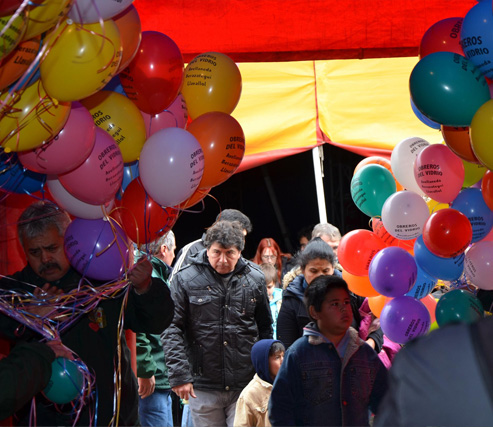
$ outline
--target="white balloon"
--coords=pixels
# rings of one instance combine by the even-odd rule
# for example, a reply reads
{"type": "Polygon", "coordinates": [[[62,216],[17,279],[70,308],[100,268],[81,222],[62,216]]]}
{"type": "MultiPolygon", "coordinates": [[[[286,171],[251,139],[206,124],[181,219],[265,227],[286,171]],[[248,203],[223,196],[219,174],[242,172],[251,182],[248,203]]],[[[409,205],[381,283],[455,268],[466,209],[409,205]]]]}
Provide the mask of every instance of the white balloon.
{"type": "Polygon", "coordinates": [[[418,194],[411,191],[404,190],[395,193],[387,198],[382,208],[382,222],[387,232],[396,238],[402,240],[412,240],[422,234],[423,227],[430,215],[429,209],[423,198],[418,194]]]}
{"type": "Polygon", "coordinates": [[[68,14],[68,17],[77,23],[87,24],[99,22],[100,19],[107,20],[117,15],[128,7],[133,3],[133,0],[75,0],[68,14]]]}
{"type": "Polygon", "coordinates": [[[474,285],[483,290],[493,290],[493,283],[492,279],[493,275],[493,241],[480,241],[475,243],[467,250],[464,261],[464,269],[466,276],[474,285]]]}
{"type": "Polygon", "coordinates": [[[419,137],[412,137],[403,140],[396,145],[393,150],[391,156],[391,168],[395,178],[405,189],[412,191],[420,195],[425,195],[417,183],[414,174],[414,162],[418,154],[426,147],[430,145],[429,142],[419,137]]]}
{"type": "Polygon", "coordinates": [[[85,219],[100,219],[106,216],[114,206],[114,199],[104,205],[94,205],[83,202],[70,194],[55,176],[48,176],[46,183],[51,194],[56,203],[70,214],[77,217],[85,219]]]}

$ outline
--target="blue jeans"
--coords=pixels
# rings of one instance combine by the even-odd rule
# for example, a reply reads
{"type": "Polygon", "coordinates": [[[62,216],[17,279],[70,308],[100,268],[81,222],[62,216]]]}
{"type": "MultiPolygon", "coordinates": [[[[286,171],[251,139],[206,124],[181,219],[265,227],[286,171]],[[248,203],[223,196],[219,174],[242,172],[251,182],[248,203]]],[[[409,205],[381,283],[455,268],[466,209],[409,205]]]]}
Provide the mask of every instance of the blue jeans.
{"type": "Polygon", "coordinates": [[[195,389],[196,398],[191,397],[189,401],[190,410],[192,417],[193,425],[197,427],[223,427],[225,426],[232,427],[235,416],[236,403],[241,391],[207,391],[195,389]]]}
{"type": "Polygon", "coordinates": [[[191,415],[190,408],[188,403],[184,404],[183,405],[183,410],[181,423],[181,427],[194,427],[191,415]]]}
{"type": "Polygon", "coordinates": [[[139,416],[141,425],[145,427],[149,426],[154,427],[173,427],[172,407],[171,390],[163,390],[155,389],[153,394],[144,399],[139,397],[139,416]]]}

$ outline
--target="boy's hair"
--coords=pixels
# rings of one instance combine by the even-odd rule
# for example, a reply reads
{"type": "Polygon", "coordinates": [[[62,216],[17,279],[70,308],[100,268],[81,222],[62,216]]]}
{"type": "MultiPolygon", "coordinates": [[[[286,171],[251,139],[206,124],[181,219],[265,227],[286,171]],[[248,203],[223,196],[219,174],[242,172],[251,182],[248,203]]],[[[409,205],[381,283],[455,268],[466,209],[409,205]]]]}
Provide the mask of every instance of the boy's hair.
{"type": "Polygon", "coordinates": [[[304,303],[309,314],[310,311],[308,307],[313,306],[316,312],[320,312],[321,310],[322,304],[328,292],[334,289],[345,289],[349,296],[350,294],[347,283],[341,277],[333,275],[321,275],[312,281],[305,291],[304,296],[304,303]]]}
{"type": "Polygon", "coordinates": [[[271,346],[269,352],[269,357],[274,355],[280,352],[283,353],[285,352],[285,347],[282,342],[278,341],[275,341],[271,346]]]}
{"type": "Polygon", "coordinates": [[[266,263],[264,263],[260,265],[260,267],[263,272],[265,276],[266,285],[274,281],[275,285],[278,281],[278,276],[276,267],[272,264],[266,263]]]}

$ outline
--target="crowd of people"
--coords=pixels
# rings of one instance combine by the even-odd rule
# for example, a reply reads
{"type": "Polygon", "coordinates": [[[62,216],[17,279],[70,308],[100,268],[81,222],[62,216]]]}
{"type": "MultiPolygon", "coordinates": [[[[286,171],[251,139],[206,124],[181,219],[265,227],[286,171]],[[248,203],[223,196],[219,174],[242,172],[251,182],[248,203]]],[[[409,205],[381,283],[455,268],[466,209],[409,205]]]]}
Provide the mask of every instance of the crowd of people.
{"type": "MultiPolygon", "coordinates": [[[[224,209],[200,239],[184,246],[175,259],[176,241],[172,231],[135,249],[134,264],[127,272],[128,292],[101,299],[97,306],[82,314],[51,341],[3,311],[0,317],[2,335],[11,345],[10,353],[0,361],[0,417],[16,425],[79,425],[208,426],[435,425],[488,425],[493,414],[491,374],[493,369],[490,353],[493,331],[490,318],[473,325],[452,325],[416,341],[389,353],[377,317],[372,314],[366,299],[351,292],[342,276],[336,253],[342,236],[338,228],[326,222],[300,231],[298,253],[286,254],[270,236],[261,240],[252,261],[242,257],[246,235],[253,229],[249,218],[238,210],[224,209]],[[43,392],[51,378],[52,362],[59,357],[81,360],[95,379],[91,400],[79,407],[72,404],[53,404],[43,392]],[[136,332],[136,376],[131,368],[130,354],[122,328],[136,332]],[[447,412],[433,399],[434,394],[457,404],[447,412]],[[461,388],[475,392],[461,394],[461,388]]],[[[44,302],[68,293],[82,292],[84,279],[70,264],[64,251],[64,234],[70,222],[69,216],[52,202],[37,202],[28,207],[19,218],[18,234],[28,265],[21,271],[0,281],[1,289],[17,295],[31,295],[38,303],[25,310],[50,322],[54,307],[44,307],[44,302]]],[[[24,310],[21,299],[12,298],[13,310],[24,310]]],[[[97,292],[100,283],[91,282],[91,292],[97,292]]]]}

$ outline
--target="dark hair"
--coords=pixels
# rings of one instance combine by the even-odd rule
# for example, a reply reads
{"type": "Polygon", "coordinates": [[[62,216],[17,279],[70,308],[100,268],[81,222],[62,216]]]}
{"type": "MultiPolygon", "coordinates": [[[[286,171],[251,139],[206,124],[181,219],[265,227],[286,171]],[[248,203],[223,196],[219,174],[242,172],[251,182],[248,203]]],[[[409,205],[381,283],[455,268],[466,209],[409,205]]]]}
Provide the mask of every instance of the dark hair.
{"type": "Polygon", "coordinates": [[[24,245],[24,239],[26,238],[31,239],[38,236],[51,228],[56,228],[58,232],[59,236],[64,236],[66,230],[71,221],[69,215],[52,202],[40,201],[32,204],[25,209],[20,216],[17,225],[18,236],[21,244],[24,245]]]}
{"type": "Polygon", "coordinates": [[[336,258],[334,253],[332,249],[329,244],[328,244],[319,237],[316,237],[308,242],[305,248],[298,256],[298,263],[303,270],[310,261],[317,259],[323,259],[328,261],[334,266],[336,262],[336,258]]]}
{"type": "Polygon", "coordinates": [[[204,238],[204,243],[207,249],[211,247],[213,243],[217,243],[224,248],[234,247],[241,252],[244,247],[244,237],[242,225],[237,221],[229,222],[231,221],[219,221],[213,225],[207,230],[205,240],[204,238]]]}
{"type": "Polygon", "coordinates": [[[328,276],[326,275],[321,275],[314,279],[304,292],[304,303],[308,312],[310,306],[313,306],[316,312],[320,312],[321,310],[322,304],[327,294],[334,289],[344,289],[350,295],[347,283],[341,277],[332,275],[328,276]]]}
{"type": "Polygon", "coordinates": [[[260,267],[264,274],[265,278],[266,284],[273,282],[276,284],[279,283],[278,280],[278,272],[276,267],[272,264],[266,263],[261,263],[260,267]]]}
{"type": "Polygon", "coordinates": [[[244,230],[249,234],[252,230],[252,225],[250,219],[244,214],[240,211],[235,209],[224,209],[218,214],[216,218],[216,222],[221,221],[231,221],[231,222],[235,221],[239,222],[244,230]]]}
{"type": "Polygon", "coordinates": [[[274,355],[280,352],[285,352],[285,347],[282,342],[278,341],[275,341],[271,346],[269,352],[269,357],[274,355]]]}
{"type": "Polygon", "coordinates": [[[298,241],[303,237],[306,237],[308,241],[312,238],[312,231],[314,226],[313,225],[309,225],[300,229],[297,233],[298,241]]]}

